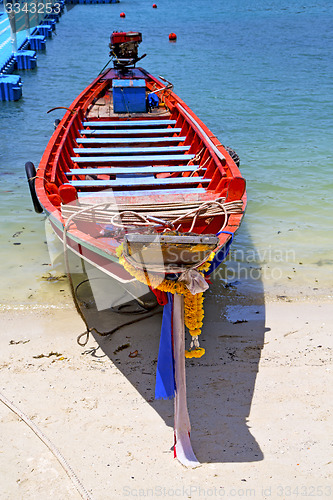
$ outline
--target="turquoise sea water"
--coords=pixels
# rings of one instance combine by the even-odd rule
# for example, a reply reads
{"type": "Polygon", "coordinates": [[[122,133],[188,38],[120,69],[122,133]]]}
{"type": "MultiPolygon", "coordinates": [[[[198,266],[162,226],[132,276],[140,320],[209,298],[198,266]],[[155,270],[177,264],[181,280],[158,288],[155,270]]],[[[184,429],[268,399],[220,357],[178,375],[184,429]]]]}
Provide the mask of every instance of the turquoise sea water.
{"type": "Polygon", "coordinates": [[[139,30],[144,34],[140,51],[148,55],[140,64],[153,74],[163,76],[174,83],[175,90],[223,143],[234,148],[241,158],[241,170],[247,180],[249,201],[246,217],[235,241],[231,259],[215,278],[222,288],[226,281],[251,293],[260,284],[269,295],[332,295],[333,191],[333,85],[332,81],[333,65],[333,6],[327,0],[261,1],[220,0],[181,2],[174,0],[160,0],[156,10],[148,0],[123,0],[119,4],[70,6],[57,25],[57,35],[47,42],[47,52],[38,54],[38,69],[23,74],[23,97],[21,101],[0,103],[0,168],[1,304],[55,303],[54,290],[61,298],[62,282],[56,290],[44,277],[50,271],[43,217],[33,213],[23,165],[29,160],[38,164],[53,129],[53,121],[62,114],[46,114],[47,109],[57,106],[68,106],[97,74],[107,61],[109,37],[112,30],[139,30]],[[167,36],[173,31],[178,35],[177,43],[170,43],[167,36]],[[125,20],[119,17],[121,10],[127,14],[125,20]]]}

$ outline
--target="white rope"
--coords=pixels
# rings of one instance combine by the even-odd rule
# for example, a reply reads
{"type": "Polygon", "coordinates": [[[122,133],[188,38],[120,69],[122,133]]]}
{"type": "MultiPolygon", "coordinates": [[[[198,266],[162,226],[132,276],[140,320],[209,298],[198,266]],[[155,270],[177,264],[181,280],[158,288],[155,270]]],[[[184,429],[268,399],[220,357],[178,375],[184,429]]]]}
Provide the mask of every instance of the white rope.
{"type": "Polygon", "coordinates": [[[92,500],[92,498],[80,481],[75,473],[71,467],[61,453],[56,447],[45,435],[36,425],[31,419],[12,403],[0,392],[0,400],[13,412],[26,423],[37,436],[49,449],[58,461],[70,479],[80,495],[82,499],[87,500],[92,500]]]}
{"type": "MultiPolygon", "coordinates": [[[[131,226],[157,226],[158,224],[151,222],[144,216],[136,212],[132,211],[123,211],[120,215],[120,213],[115,214],[111,219],[111,224],[115,226],[116,227],[125,228],[131,226]],[[116,221],[116,217],[121,219],[121,221],[125,214],[127,216],[132,215],[132,222],[127,223],[119,222],[116,221]],[[139,219],[139,222],[136,222],[135,219],[139,219]],[[134,221],[133,219],[134,216],[134,221]]],[[[163,223],[167,224],[164,220],[163,223]]]]}
{"type": "Polygon", "coordinates": [[[195,176],[194,175],[195,173],[203,169],[209,160],[211,160],[211,158],[209,155],[205,162],[202,165],[198,165],[196,170],[192,171],[189,177],[195,176]]]}
{"type": "Polygon", "coordinates": [[[189,160],[187,164],[188,167],[192,162],[193,165],[195,161],[200,161],[201,159],[201,153],[203,152],[204,148],[203,148],[197,153],[196,153],[195,157],[189,160]]]}
{"type": "MultiPolygon", "coordinates": [[[[110,202],[104,202],[102,203],[93,205],[85,206],[84,208],[80,208],[78,211],[74,211],[69,217],[66,222],[64,226],[63,232],[63,236],[64,246],[65,244],[66,236],[69,226],[71,222],[75,217],[87,212],[92,211],[98,207],[106,206],[110,205],[110,202]]],[[[74,205],[71,206],[74,207],[74,205]]]]}
{"type": "MultiPolygon", "coordinates": [[[[175,225],[177,221],[178,222],[185,218],[190,218],[193,214],[193,218],[191,227],[188,232],[192,232],[193,229],[195,225],[199,213],[203,211],[203,209],[214,204],[218,205],[224,213],[225,217],[223,225],[223,227],[219,229],[219,231],[223,230],[227,223],[228,215],[227,211],[225,207],[222,203],[217,200],[213,200],[213,201],[204,202],[204,203],[200,205],[197,209],[190,211],[186,214],[177,218],[171,222],[175,225]]],[[[205,214],[205,217],[207,217],[207,214],[205,214]]]]}
{"type": "Polygon", "coordinates": [[[83,208],[73,205],[63,205],[61,209],[64,218],[82,220],[91,221],[102,224],[110,224],[112,217],[116,216],[114,220],[116,227],[132,225],[153,225],[152,221],[157,222],[158,225],[163,224],[168,225],[187,218],[194,217],[198,211],[197,218],[205,218],[214,217],[222,214],[226,215],[232,213],[242,213],[243,202],[241,200],[224,203],[225,198],[217,198],[219,199],[209,201],[199,204],[196,202],[183,203],[134,205],[131,206],[123,204],[116,205],[106,202],[94,205],[87,205],[83,208]],[[150,220],[144,223],[144,219],[138,220],[141,215],[150,220]],[[98,210],[100,206],[105,206],[105,210],[98,210]],[[121,216],[121,223],[116,220],[118,216],[121,216]],[[156,214],[160,219],[153,218],[156,214]]]}

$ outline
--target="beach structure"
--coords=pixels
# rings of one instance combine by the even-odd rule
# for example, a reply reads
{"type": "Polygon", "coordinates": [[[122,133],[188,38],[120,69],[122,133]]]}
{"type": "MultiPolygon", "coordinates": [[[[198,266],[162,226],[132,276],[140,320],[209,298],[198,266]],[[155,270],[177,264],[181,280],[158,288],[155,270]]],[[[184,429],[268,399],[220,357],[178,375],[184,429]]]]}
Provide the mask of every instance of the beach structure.
{"type": "Polygon", "coordinates": [[[38,9],[36,9],[36,4],[32,2],[14,2],[11,0],[4,3],[4,12],[0,13],[0,101],[15,101],[21,98],[22,94],[22,83],[20,75],[12,75],[13,70],[27,70],[34,69],[37,64],[36,51],[44,50],[46,46],[46,38],[51,38],[56,25],[64,9],[65,0],[54,0],[51,2],[44,0],[38,3],[38,9]]]}
{"type": "Polygon", "coordinates": [[[22,95],[22,83],[20,75],[12,75],[13,70],[27,70],[34,69],[37,65],[37,61],[36,52],[46,48],[46,39],[51,38],[56,25],[64,10],[65,4],[88,4],[111,3],[118,3],[120,0],[53,0],[50,2],[47,0],[40,0],[36,9],[36,3],[32,1],[27,2],[22,0],[17,1],[9,0],[4,3],[4,10],[0,14],[0,101],[15,101],[20,99],[22,95]]]}

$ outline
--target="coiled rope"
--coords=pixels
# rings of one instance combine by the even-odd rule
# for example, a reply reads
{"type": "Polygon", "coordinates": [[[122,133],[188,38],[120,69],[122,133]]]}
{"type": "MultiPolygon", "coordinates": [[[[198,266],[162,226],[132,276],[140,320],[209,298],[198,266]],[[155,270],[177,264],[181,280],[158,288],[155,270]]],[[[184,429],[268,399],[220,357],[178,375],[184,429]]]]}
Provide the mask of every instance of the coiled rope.
{"type": "MultiPolygon", "coordinates": [[[[184,219],[193,217],[192,224],[188,232],[192,232],[198,217],[200,213],[204,213],[204,216],[207,217],[209,209],[212,209],[212,206],[216,205],[220,209],[220,213],[218,210],[218,214],[213,215],[219,215],[223,213],[225,217],[224,218],[223,226],[218,230],[221,231],[227,226],[228,214],[226,206],[218,200],[210,201],[201,204],[198,208],[192,210],[172,221],[173,226],[174,225],[184,219]]],[[[209,214],[212,216],[212,213],[209,214]]]]}
{"type": "Polygon", "coordinates": [[[61,207],[63,217],[67,220],[66,224],[75,217],[78,220],[95,222],[97,224],[109,224],[111,223],[117,227],[140,226],[158,226],[162,224],[166,226],[171,226],[178,222],[192,221],[190,232],[192,231],[198,218],[200,219],[214,217],[221,215],[225,216],[224,224],[226,224],[227,216],[232,213],[242,213],[243,209],[243,202],[240,200],[229,202],[225,202],[225,198],[219,198],[201,203],[195,202],[166,203],[133,205],[117,204],[106,202],[98,204],[87,204],[82,208],[78,206],[69,204],[61,207]]]}

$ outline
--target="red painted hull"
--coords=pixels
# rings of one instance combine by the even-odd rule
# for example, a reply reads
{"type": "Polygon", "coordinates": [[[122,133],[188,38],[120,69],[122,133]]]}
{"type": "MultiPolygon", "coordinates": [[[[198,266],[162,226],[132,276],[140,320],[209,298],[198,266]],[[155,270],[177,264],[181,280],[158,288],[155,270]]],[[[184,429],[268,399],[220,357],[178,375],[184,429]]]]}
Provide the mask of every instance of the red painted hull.
{"type": "MultiPolygon", "coordinates": [[[[130,117],[126,115],[112,113],[109,103],[113,80],[121,78],[116,69],[107,70],[93,81],[77,98],[68,109],[49,142],[38,168],[35,186],[38,199],[45,212],[50,215],[50,220],[55,233],[62,239],[66,219],[59,201],[59,192],[69,184],[75,187],[78,199],[76,203],[80,209],[88,199],[95,203],[101,201],[101,195],[111,188],[117,203],[133,206],[147,201],[156,206],[163,202],[198,203],[222,199],[226,202],[241,201],[241,209],[236,213],[225,214],[198,219],[191,231],[197,234],[216,234],[224,224],[224,232],[219,235],[219,249],[223,248],[230,238],[229,233],[234,233],[240,225],[246,205],[245,182],[237,165],[220,142],[178,96],[169,90],[162,91],[164,84],[141,68],[132,70],[132,80],[144,80],[147,92],[158,91],[162,104],[155,113],[132,113],[130,117]],[[98,101],[103,101],[102,110],[109,109],[109,116],[90,117],[98,108],[98,101]],[[123,172],[135,172],[140,168],[140,175],[124,176],[123,172]],[[134,134],[128,121],[134,122],[134,134]],[[85,167],[87,174],[81,172],[85,167]]],[[[115,236],[100,236],[101,224],[82,223],[74,218],[66,233],[66,242],[69,249],[109,275],[124,283],[134,280],[117,261],[116,250],[121,240],[115,236]]],[[[177,230],[185,233],[190,229],[192,221],[184,219],[177,230]]]]}

